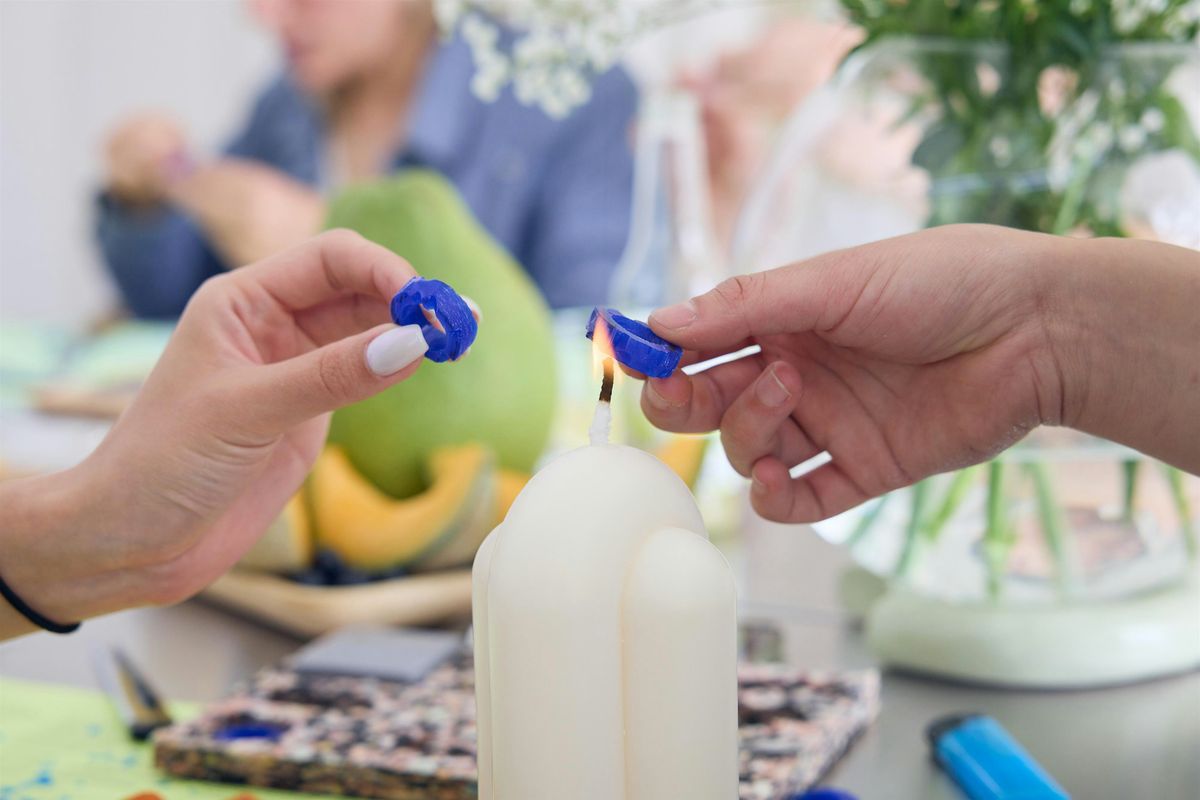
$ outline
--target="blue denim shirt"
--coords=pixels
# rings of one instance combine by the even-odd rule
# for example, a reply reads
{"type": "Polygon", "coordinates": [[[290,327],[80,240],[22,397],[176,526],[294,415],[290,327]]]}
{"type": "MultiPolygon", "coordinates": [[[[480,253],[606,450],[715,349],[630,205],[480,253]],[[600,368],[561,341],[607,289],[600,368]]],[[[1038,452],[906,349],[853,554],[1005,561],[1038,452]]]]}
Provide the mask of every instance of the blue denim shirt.
{"type": "MultiPolygon", "coordinates": [[[[493,104],[476,99],[469,88],[474,66],[469,49],[460,39],[438,45],[427,63],[409,121],[407,138],[392,160],[395,169],[419,165],[443,172],[456,186],[479,221],[526,268],[553,307],[603,303],[629,228],[633,165],[629,134],[637,106],[637,91],[626,73],[617,68],[595,79],[591,101],[560,122],[517,102],[508,90],[493,104]]],[[[99,202],[98,237],[105,261],[131,311],[139,317],[176,317],[201,282],[226,269],[194,222],[174,209],[133,210],[104,195],[99,202]]],[[[259,97],[247,125],[228,147],[229,154],[266,163],[309,185],[320,187],[330,182],[324,171],[325,124],[318,109],[284,76],[259,97]]]]}

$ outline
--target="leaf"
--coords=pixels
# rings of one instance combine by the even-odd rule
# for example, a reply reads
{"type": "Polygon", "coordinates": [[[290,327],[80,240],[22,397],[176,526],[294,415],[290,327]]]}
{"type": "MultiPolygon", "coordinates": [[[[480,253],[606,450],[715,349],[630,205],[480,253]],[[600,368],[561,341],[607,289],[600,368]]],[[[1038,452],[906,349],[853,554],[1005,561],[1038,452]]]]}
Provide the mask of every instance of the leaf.
{"type": "Polygon", "coordinates": [[[1165,119],[1162,136],[1168,144],[1181,148],[1194,158],[1200,161],[1200,139],[1192,126],[1188,112],[1176,97],[1163,93],[1157,104],[1165,119]]]}

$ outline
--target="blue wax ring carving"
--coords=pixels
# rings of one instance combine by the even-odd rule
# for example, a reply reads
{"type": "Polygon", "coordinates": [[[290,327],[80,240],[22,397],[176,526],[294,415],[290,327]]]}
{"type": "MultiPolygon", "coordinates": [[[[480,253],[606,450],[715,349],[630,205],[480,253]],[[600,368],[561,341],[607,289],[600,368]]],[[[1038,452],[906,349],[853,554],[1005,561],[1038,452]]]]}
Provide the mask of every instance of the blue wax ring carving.
{"type": "Polygon", "coordinates": [[[477,338],[478,326],[474,316],[464,299],[446,283],[433,279],[413,278],[392,299],[390,309],[393,321],[398,325],[419,325],[428,347],[425,357],[434,362],[454,361],[461,357],[477,338]],[[430,315],[438,321],[436,325],[430,315]]]}
{"type": "Polygon", "coordinates": [[[682,357],[682,349],[655,334],[645,323],[626,317],[614,309],[598,307],[593,310],[587,325],[586,336],[593,340],[598,320],[602,319],[608,333],[614,356],[622,365],[654,378],[665,378],[674,372],[682,357]]]}
{"type": "Polygon", "coordinates": [[[212,737],[220,741],[230,741],[244,739],[261,739],[271,741],[278,741],[286,730],[286,726],[268,722],[250,722],[246,723],[235,723],[226,725],[215,732],[212,737]]]}

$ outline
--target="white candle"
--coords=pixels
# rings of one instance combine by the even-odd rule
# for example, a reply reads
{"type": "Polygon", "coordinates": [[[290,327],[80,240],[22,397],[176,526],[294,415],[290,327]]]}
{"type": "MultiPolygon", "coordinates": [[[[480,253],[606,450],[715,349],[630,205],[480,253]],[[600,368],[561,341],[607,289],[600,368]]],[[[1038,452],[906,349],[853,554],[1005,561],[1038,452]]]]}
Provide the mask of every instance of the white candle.
{"type": "Polygon", "coordinates": [[[519,495],[505,520],[482,545],[474,565],[473,602],[478,718],[480,800],[733,800],[737,797],[736,604],[732,575],[721,554],[709,543],[696,504],[684,483],[655,457],[630,447],[595,443],[562,456],[542,469],[519,495]]]}

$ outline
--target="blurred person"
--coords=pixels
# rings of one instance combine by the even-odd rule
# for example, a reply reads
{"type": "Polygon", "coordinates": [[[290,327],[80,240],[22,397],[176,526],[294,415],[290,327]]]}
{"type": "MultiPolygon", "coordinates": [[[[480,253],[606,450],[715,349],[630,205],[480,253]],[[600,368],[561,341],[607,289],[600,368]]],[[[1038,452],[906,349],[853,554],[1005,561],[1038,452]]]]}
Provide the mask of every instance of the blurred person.
{"type": "Polygon", "coordinates": [[[762,35],[744,47],[726,52],[705,69],[682,73],[679,84],[695,93],[701,104],[714,220],[718,241],[728,243],[742,207],[774,145],[775,134],[803,99],[828,80],[844,57],[862,38],[862,32],[849,24],[788,15],[773,19],[762,35]]]}
{"type": "Polygon", "coordinates": [[[208,280],[191,299],[161,359],[132,403],[96,450],[76,467],[59,473],[0,483],[0,572],[4,597],[0,602],[0,640],[36,630],[38,625],[62,632],[78,620],[138,605],[174,603],[194,594],[232,566],[253,544],[299,487],[324,444],[331,410],[373,396],[416,372],[428,347],[419,326],[396,326],[390,322],[389,301],[416,272],[402,258],[350,231],[332,231],[250,266],[208,280]]]}
{"type": "Polygon", "coordinates": [[[469,46],[459,38],[440,41],[429,0],[249,0],[254,13],[279,40],[287,70],[260,96],[245,126],[220,158],[206,163],[191,153],[184,131],[168,116],[156,113],[134,116],[116,128],[107,145],[108,180],[99,204],[98,237],[106,263],[131,311],[138,316],[172,318],[206,278],[295,244],[322,228],[327,197],[342,187],[410,166],[432,167],[452,180],[479,221],[529,272],[553,307],[602,303],[627,236],[632,187],[632,157],[627,136],[638,104],[635,86],[619,67],[596,78],[591,101],[561,122],[518,103],[509,91],[489,105],[471,94],[474,65],[469,46]]]}

